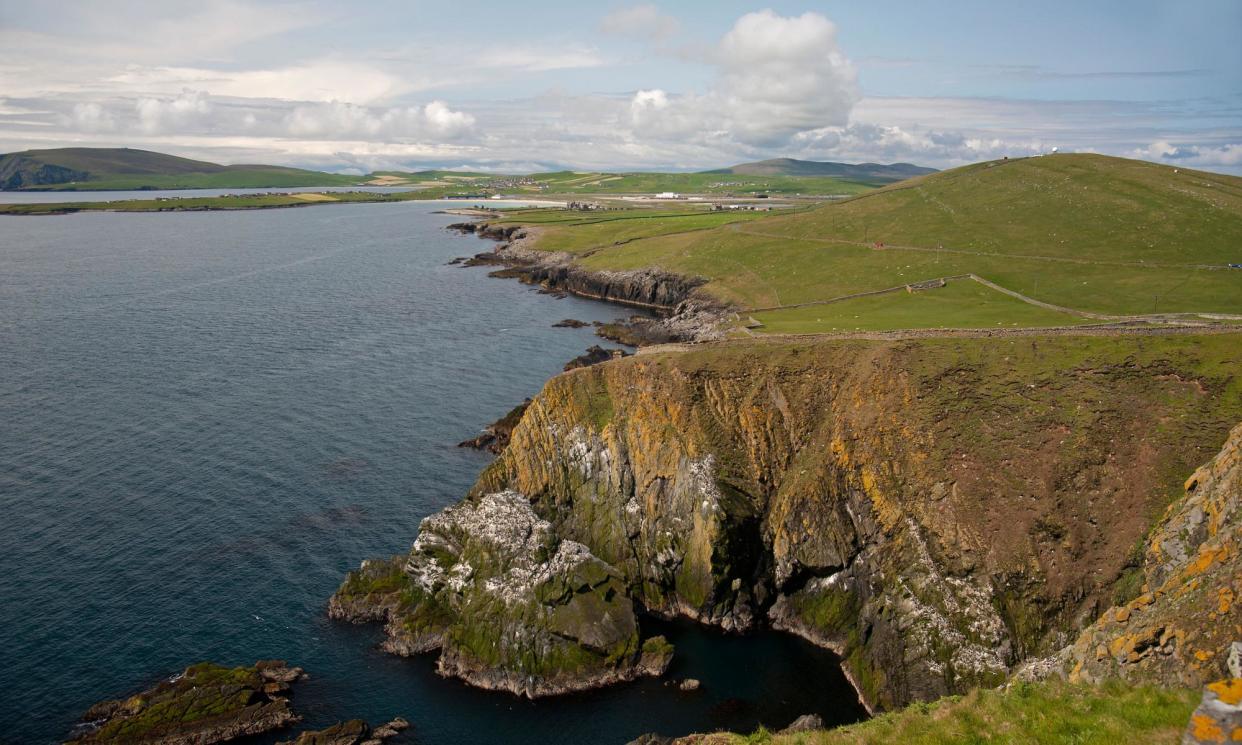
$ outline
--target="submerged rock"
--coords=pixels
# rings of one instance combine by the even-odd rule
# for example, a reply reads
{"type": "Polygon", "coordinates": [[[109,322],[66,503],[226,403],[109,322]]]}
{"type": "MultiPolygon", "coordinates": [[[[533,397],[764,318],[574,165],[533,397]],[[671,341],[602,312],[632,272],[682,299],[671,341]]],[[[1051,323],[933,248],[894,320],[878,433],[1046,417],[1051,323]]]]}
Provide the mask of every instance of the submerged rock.
{"type": "Polygon", "coordinates": [[[583,321],[575,319],[566,319],[552,324],[552,328],[582,328],[591,325],[583,321]]]}
{"type": "Polygon", "coordinates": [[[410,554],[387,561],[368,562],[350,574],[329,603],[330,617],[352,621],[385,620],[388,637],[383,648],[400,655],[439,650],[438,671],[483,688],[504,690],[533,698],[584,689],[664,672],[672,649],[660,637],[640,645],[634,606],[618,573],[579,543],[556,537],[549,523],[535,514],[525,496],[513,490],[471,498],[424,520],[410,554]]]}
{"type": "Polygon", "coordinates": [[[71,742],[87,744],[106,743],[160,743],[164,745],[209,745],[276,730],[301,720],[293,712],[285,695],[290,684],[304,677],[301,668],[289,667],[282,661],[259,661],[254,667],[227,668],[210,663],[201,663],[187,668],[183,673],[124,700],[104,701],[90,708],[83,717],[83,724],[70,737],[71,742]]]}

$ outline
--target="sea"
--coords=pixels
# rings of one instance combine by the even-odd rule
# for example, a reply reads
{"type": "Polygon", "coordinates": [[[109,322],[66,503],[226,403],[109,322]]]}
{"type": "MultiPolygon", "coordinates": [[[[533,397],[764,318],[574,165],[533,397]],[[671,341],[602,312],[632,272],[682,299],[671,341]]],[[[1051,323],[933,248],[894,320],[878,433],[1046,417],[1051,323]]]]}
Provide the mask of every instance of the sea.
{"type": "MultiPolygon", "coordinates": [[[[597,339],[590,329],[552,328],[558,320],[609,321],[634,312],[614,305],[542,294],[518,281],[489,278],[486,269],[448,265],[451,259],[491,248],[492,243],[448,232],[444,202],[328,205],[281,210],[0,216],[0,743],[50,743],[62,740],[90,704],[135,693],[203,659],[236,666],[276,657],[305,668],[310,677],[296,687],[292,703],[310,729],[357,717],[378,724],[400,715],[413,724],[401,741],[440,745],[463,743],[624,743],[641,734],[781,728],[801,714],[816,713],[833,725],[866,716],[832,653],[776,631],[734,636],[686,622],[644,621],[649,633],[664,633],[678,648],[667,680],[649,680],[534,702],[437,676],[433,657],[400,658],[380,652],[381,628],[329,621],[325,604],[346,573],[365,559],[408,551],[423,518],[461,498],[492,456],[455,446],[523,400],[597,339]],[[667,682],[699,678],[701,690],[685,693],[667,682]]],[[[109,193],[109,199],[150,197],[151,192],[109,193]]]]}

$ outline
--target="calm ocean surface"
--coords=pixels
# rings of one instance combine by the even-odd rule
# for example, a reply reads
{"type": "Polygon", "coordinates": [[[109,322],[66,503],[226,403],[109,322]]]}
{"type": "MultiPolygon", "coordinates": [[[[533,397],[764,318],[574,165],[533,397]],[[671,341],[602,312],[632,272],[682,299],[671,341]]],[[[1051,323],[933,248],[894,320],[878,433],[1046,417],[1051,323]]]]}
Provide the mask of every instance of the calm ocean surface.
{"type": "Polygon", "coordinates": [[[785,635],[727,636],[685,624],[650,624],[679,646],[671,676],[701,678],[703,690],[684,694],[653,680],[538,703],[474,690],[435,675],[432,658],[400,659],[376,651],[380,629],[328,622],[324,605],[346,572],[365,558],[406,551],[423,517],[461,498],[489,457],[453,446],[530,394],[596,339],[589,329],[551,329],[558,319],[609,320],[628,312],[611,305],[540,295],[524,285],[444,263],[492,244],[448,234],[442,227],[459,218],[431,213],[442,204],[406,203],[264,211],[0,217],[0,743],[56,742],[91,703],[133,692],[202,659],[237,665],[275,656],[306,668],[312,678],[295,690],[294,705],[312,727],[356,717],[378,723],[400,714],[414,724],[407,741],[422,743],[620,743],[649,730],[673,735],[716,728],[782,727],[802,713],[818,712],[829,721],[853,721],[861,712],[832,655],[785,635]]]}
{"type": "Polygon", "coordinates": [[[398,193],[411,190],[407,187],[382,187],[360,186],[337,187],[325,186],[309,186],[305,187],[286,187],[223,189],[136,190],[116,191],[0,191],[0,204],[113,201],[118,200],[143,200],[163,197],[178,198],[221,196],[227,194],[243,194],[362,191],[374,193],[398,193]]]}

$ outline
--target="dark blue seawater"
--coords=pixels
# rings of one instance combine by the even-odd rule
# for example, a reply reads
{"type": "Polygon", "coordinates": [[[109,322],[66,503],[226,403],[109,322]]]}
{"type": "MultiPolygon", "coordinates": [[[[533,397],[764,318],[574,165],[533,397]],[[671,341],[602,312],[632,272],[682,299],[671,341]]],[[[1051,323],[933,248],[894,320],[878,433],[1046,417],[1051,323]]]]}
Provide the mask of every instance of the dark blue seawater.
{"type": "Polygon", "coordinates": [[[312,674],[293,699],[309,727],[360,716],[376,723],[401,714],[414,724],[408,741],[423,743],[622,743],[646,730],[675,734],[719,728],[779,727],[811,710],[839,723],[862,715],[833,655],[781,634],[727,636],[686,624],[651,624],[679,645],[672,676],[701,678],[703,690],[685,694],[654,680],[538,703],[474,690],[435,675],[432,658],[400,659],[376,651],[380,629],[328,622],[324,604],[346,572],[364,558],[405,551],[424,516],[460,498],[489,458],[453,446],[530,394],[595,339],[589,330],[552,329],[558,319],[609,320],[629,312],[604,304],[540,295],[527,286],[444,264],[491,244],[445,233],[452,216],[431,214],[437,205],[409,203],[245,212],[0,217],[0,742],[51,743],[95,700],[129,694],[200,659],[247,665],[260,658],[286,658],[312,674]]]}
{"type": "Polygon", "coordinates": [[[120,200],[148,200],[162,197],[171,198],[209,197],[232,194],[363,191],[373,193],[398,193],[413,190],[409,187],[344,186],[305,186],[294,187],[191,189],[118,190],[104,191],[0,191],[0,204],[115,201],[120,200]]]}

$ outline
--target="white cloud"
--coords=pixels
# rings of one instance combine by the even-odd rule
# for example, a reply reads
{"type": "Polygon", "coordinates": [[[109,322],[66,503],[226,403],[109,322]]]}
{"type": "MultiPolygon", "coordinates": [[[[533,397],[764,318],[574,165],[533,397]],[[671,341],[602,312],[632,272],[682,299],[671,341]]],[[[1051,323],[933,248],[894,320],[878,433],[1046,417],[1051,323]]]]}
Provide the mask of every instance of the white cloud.
{"type": "Polygon", "coordinates": [[[632,122],[641,134],[657,137],[705,136],[717,139],[723,137],[743,144],[779,147],[801,132],[847,123],[852,107],[860,100],[855,69],[838,47],[835,25],[821,14],[809,12],[797,17],[782,17],[768,10],[742,16],[709,56],[718,69],[718,78],[712,88],[705,94],[668,97],[667,105],[654,107],[643,98],[649,91],[638,92],[632,102],[632,122]]]}
{"type": "Polygon", "coordinates": [[[116,123],[112,115],[99,104],[87,102],[75,104],[72,111],[71,125],[78,130],[88,132],[103,132],[115,129],[116,123]]]}
{"type": "Polygon", "coordinates": [[[443,101],[433,101],[423,108],[422,115],[428,126],[433,132],[444,137],[451,137],[456,136],[472,128],[475,123],[475,118],[470,114],[451,110],[443,101]]]}
{"type": "Polygon", "coordinates": [[[1215,167],[1242,166],[1242,143],[1228,143],[1218,146],[1187,144],[1174,144],[1166,140],[1158,140],[1145,147],[1135,149],[1132,153],[1133,157],[1165,162],[1173,165],[1180,164],[1188,166],[1215,167]]]}
{"type": "Polygon", "coordinates": [[[135,105],[139,128],[147,134],[157,134],[170,129],[183,129],[200,122],[211,112],[212,108],[207,95],[200,91],[186,89],[173,99],[147,98],[139,99],[135,105]]]}
{"type": "Polygon", "coordinates": [[[231,71],[181,67],[144,67],[132,66],[105,81],[122,90],[165,93],[191,88],[210,91],[211,95],[303,101],[343,101],[351,103],[369,103],[388,98],[404,91],[406,87],[399,77],[366,64],[330,59],[272,69],[231,71]]]}
{"type": "Polygon", "coordinates": [[[457,138],[467,133],[474,127],[475,119],[468,113],[452,110],[443,101],[433,101],[421,107],[401,107],[385,109],[376,109],[343,102],[297,106],[285,118],[287,133],[295,137],[329,139],[358,138],[388,141],[422,138],[445,140],[457,138]]]}
{"type": "Polygon", "coordinates": [[[632,36],[657,40],[663,40],[676,35],[680,28],[680,23],[676,18],[662,13],[656,5],[648,3],[619,9],[605,16],[601,22],[600,27],[605,33],[632,36]]]}

